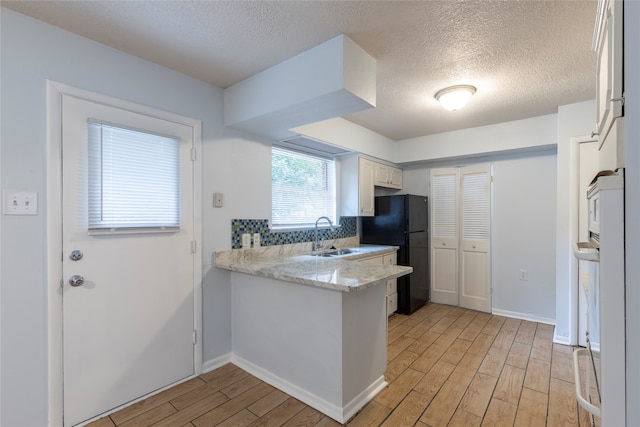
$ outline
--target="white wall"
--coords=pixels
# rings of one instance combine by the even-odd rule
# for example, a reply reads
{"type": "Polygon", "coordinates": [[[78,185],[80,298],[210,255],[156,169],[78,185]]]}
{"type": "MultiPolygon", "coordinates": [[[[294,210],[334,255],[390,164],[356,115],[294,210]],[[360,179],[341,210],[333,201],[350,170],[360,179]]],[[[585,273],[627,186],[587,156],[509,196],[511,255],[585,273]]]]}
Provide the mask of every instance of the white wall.
{"type": "Polygon", "coordinates": [[[637,355],[640,351],[640,309],[640,289],[638,285],[640,277],[640,201],[640,119],[640,79],[636,76],[640,75],[640,28],[637,24],[640,19],[640,2],[626,1],[624,5],[624,64],[625,114],[627,118],[625,122],[626,163],[625,176],[625,219],[626,285],[627,326],[626,330],[627,344],[627,425],[632,426],[640,425],[640,367],[640,359],[637,355]]]}
{"type": "Polygon", "coordinates": [[[493,202],[492,258],[492,276],[493,292],[492,305],[494,312],[507,315],[515,313],[518,317],[551,323],[555,318],[555,235],[556,153],[553,152],[517,158],[494,161],[493,202]],[[519,281],[520,269],[528,270],[528,281],[519,281]]]}
{"type": "Polygon", "coordinates": [[[479,127],[403,140],[399,142],[393,158],[388,160],[398,163],[409,163],[440,160],[445,161],[458,158],[468,158],[474,156],[485,156],[489,153],[496,155],[517,151],[524,151],[541,150],[549,148],[555,144],[556,114],[542,116],[479,127]]]}
{"type": "Polygon", "coordinates": [[[540,152],[472,158],[410,165],[405,167],[403,177],[404,185],[403,192],[429,195],[429,180],[431,168],[473,165],[479,163],[492,162],[494,171],[493,188],[492,270],[492,308],[495,313],[550,323],[555,320],[555,225],[556,157],[555,150],[546,150],[540,152]],[[519,269],[527,269],[529,281],[519,281],[519,269]]]}
{"type": "Polygon", "coordinates": [[[203,161],[203,263],[204,361],[230,352],[230,292],[228,276],[211,267],[213,251],[231,247],[230,228],[232,218],[267,217],[270,210],[270,162],[265,160],[269,145],[255,137],[226,129],[222,125],[223,90],[50,26],[1,7],[1,134],[1,176],[2,188],[35,190],[40,194],[40,212],[39,216],[1,216],[0,322],[1,376],[0,426],[43,426],[48,424],[47,403],[48,288],[56,284],[47,284],[46,221],[46,159],[47,151],[46,80],[50,80],[202,120],[203,161]],[[225,208],[212,208],[212,192],[224,192],[225,208]]]}

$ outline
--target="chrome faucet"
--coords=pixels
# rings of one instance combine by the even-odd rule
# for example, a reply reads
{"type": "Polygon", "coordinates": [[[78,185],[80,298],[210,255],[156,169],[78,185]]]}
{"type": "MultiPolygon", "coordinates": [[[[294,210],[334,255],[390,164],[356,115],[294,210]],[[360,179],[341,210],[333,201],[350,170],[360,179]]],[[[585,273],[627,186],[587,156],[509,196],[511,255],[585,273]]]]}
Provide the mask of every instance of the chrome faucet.
{"type": "Polygon", "coordinates": [[[328,222],[331,229],[333,231],[335,230],[331,221],[328,217],[324,216],[321,216],[316,220],[315,225],[315,240],[313,244],[312,250],[315,251],[322,249],[322,247],[319,242],[318,239],[318,222],[323,219],[324,219],[328,222]]]}

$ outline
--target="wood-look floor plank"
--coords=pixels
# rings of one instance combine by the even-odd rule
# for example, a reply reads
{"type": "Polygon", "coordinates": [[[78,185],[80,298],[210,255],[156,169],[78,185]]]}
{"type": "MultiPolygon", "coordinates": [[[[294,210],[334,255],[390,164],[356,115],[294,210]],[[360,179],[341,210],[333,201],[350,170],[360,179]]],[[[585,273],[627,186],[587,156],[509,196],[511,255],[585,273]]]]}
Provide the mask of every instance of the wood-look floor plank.
{"type": "MultiPolygon", "coordinates": [[[[412,338],[405,334],[415,328],[408,325],[404,325],[400,325],[392,330],[388,331],[387,338],[387,343],[390,344],[402,337],[412,338]]],[[[417,336],[413,338],[418,338],[417,336]]]]}
{"type": "Polygon", "coordinates": [[[343,425],[334,420],[326,416],[325,416],[313,427],[339,427],[343,425]]]}
{"type": "Polygon", "coordinates": [[[554,330],[554,326],[549,324],[537,323],[536,326],[536,335],[541,337],[549,341],[552,341],[553,339],[554,330]]]}
{"type": "Polygon", "coordinates": [[[416,360],[416,361],[412,363],[410,367],[421,372],[425,373],[429,371],[448,348],[434,344],[433,344],[422,353],[416,360]]]}
{"type": "Polygon", "coordinates": [[[536,329],[536,323],[528,321],[522,321],[519,328],[514,341],[526,344],[533,344],[533,339],[535,335],[536,329]]]}
{"type": "Polygon", "coordinates": [[[155,408],[177,397],[206,384],[200,377],[196,377],[152,396],[139,402],[133,404],[121,410],[111,414],[111,417],[116,424],[117,425],[123,423],[155,408]]]}
{"type": "Polygon", "coordinates": [[[495,338],[493,335],[486,334],[481,332],[474,341],[467,351],[468,353],[480,355],[484,355],[488,350],[491,346],[495,338]]]}
{"type": "Polygon", "coordinates": [[[521,321],[520,319],[512,318],[507,318],[504,323],[502,329],[505,330],[510,331],[517,332],[518,329],[520,325],[521,321]]]}
{"type": "Polygon", "coordinates": [[[405,350],[388,364],[385,373],[385,380],[389,382],[393,381],[413,363],[419,356],[419,354],[406,350],[405,350]]]}
{"type": "Polygon", "coordinates": [[[523,388],[514,424],[514,427],[546,427],[546,420],[548,400],[548,395],[537,391],[526,388],[523,388]]]}
{"type": "Polygon", "coordinates": [[[218,391],[203,398],[192,404],[187,406],[178,412],[157,422],[153,427],[174,427],[178,425],[182,426],[183,425],[206,413],[214,408],[218,407],[228,401],[230,399],[218,391]]]}
{"type": "Polygon", "coordinates": [[[467,327],[471,324],[477,315],[477,313],[473,312],[466,312],[456,319],[456,320],[451,326],[455,328],[465,329],[467,327]]]}
{"type": "Polygon", "coordinates": [[[498,380],[495,390],[493,394],[493,398],[498,399],[516,406],[519,401],[524,380],[525,374],[525,370],[511,365],[505,365],[498,380]]]}
{"type": "Polygon", "coordinates": [[[419,420],[433,427],[441,427],[446,426],[451,419],[460,401],[466,390],[466,386],[450,381],[445,383],[437,394],[433,399],[425,412],[419,420]]]}
{"type": "Polygon", "coordinates": [[[518,342],[514,342],[512,345],[506,360],[505,363],[511,365],[518,367],[522,369],[526,369],[528,364],[529,357],[531,348],[531,344],[527,344],[518,342]]]}
{"type": "Polygon", "coordinates": [[[440,360],[434,364],[434,365],[420,381],[415,385],[414,390],[426,396],[431,399],[435,396],[454,370],[455,370],[456,366],[440,360]]]}
{"type": "Polygon", "coordinates": [[[387,360],[392,360],[408,347],[417,340],[414,338],[409,338],[403,336],[387,346],[387,360]]]}
{"type": "Polygon", "coordinates": [[[482,362],[484,355],[481,355],[466,353],[454,370],[450,376],[449,381],[457,383],[466,386],[470,383],[482,362]]]}
{"type": "Polygon", "coordinates": [[[477,373],[471,382],[460,404],[460,409],[477,416],[481,418],[485,413],[497,382],[497,377],[480,373],[477,373]]]}
{"type": "Polygon", "coordinates": [[[430,331],[427,331],[417,339],[414,343],[409,346],[406,350],[419,354],[421,354],[435,342],[441,335],[430,331]]]}
{"type": "Polygon", "coordinates": [[[551,361],[552,345],[551,341],[538,335],[537,334],[534,338],[530,356],[532,358],[548,361],[551,361]]]}
{"type": "Polygon", "coordinates": [[[559,379],[570,383],[574,383],[573,362],[573,358],[571,354],[555,351],[552,352],[551,369],[551,377],[559,379]]]}
{"type": "Polygon", "coordinates": [[[249,374],[239,368],[231,370],[229,369],[224,369],[224,375],[214,376],[213,375],[209,376],[209,381],[204,384],[178,396],[170,400],[170,403],[179,410],[183,409],[197,401],[208,396],[219,392],[219,390],[232,384],[239,381],[246,380],[250,378],[249,374]]]}
{"type": "Polygon", "coordinates": [[[388,387],[381,391],[374,399],[377,402],[390,408],[395,408],[425,375],[424,373],[410,368],[408,368],[394,381],[390,383],[388,387]]]}
{"type": "Polygon", "coordinates": [[[275,408],[267,414],[252,423],[249,427],[270,426],[280,426],[293,418],[308,407],[298,400],[293,398],[290,398],[282,404],[275,408]]]}
{"type": "Polygon", "coordinates": [[[443,354],[440,359],[445,362],[455,365],[460,361],[470,346],[471,342],[464,340],[456,339],[447,349],[443,354]]]}
{"type": "Polygon", "coordinates": [[[109,416],[107,416],[100,418],[90,423],[86,424],[86,427],[111,427],[115,426],[115,424],[109,416]]]}
{"type": "Polygon", "coordinates": [[[530,388],[530,389],[544,393],[548,393],[550,373],[550,363],[542,360],[530,358],[525,376],[524,387],[530,388]]]}
{"type": "Polygon", "coordinates": [[[547,424],[550,427],[556,426],[579,427],[579,422],[574,384],[552,377],[550,381],[549,398],[547,424]]]}
{"type": "Polygon", "coordinates": [[[259,418],[259,417],[254,414],[247,409],[243,409],[223,422],[217,425],[219,427],[243,427],[247,426],[259,418]]]}
{"type": "Polygon", "coordinates": [[[498,399],[491,399],[490,403],[481,425],[483,427],[513,427],[514,422],[517,410],[517,406],[505,402],[498,399]]]}
{"type": "Polygon", "coordinates": [[[170,403],[166,402],[166,403],[152,409],[129,420],[117,426],[121,427],[148,427],[161,420],[177,412],[177,411],[170,403]]]}
{"type": "Polygon", "coordinates": [[[498,378],[502,370],[503,366],[508,354],[508,350],[499,348],[491,347],[487,352],[484,358],[482,363],[478,369],[478,372],[496,377],[498,378]]]}
{"type": "Polygon", "coordinates": [[[305,408],[293,417],[290,420],[283,424],[283,427],[310,426],[316,426],[325,416],[318,411],[306,405],[305,408]]]}
{"type": "Polygon", "coordinates": [[[387,417],[391,413],[392,409],[373,400],[372,399],[363,409],[363,410],[347,423],[349,427],[379,426],[387,417]]]}
{"type": "Polygon", "coordinates": [[[492,348],[493,347],[506,350],[510,349],[514,340],[517,331],[513,331],[502,329],[497,335],[492,344],[492,348]]]}
{"type": "Polygon", "coordinates": [[[454,414],[452,418],[447,427],[479,427],[482,421],[482,417],[477,416],[458,408],[454,414]]]}
{"type": "Polygon", "coordinates": [[[412,390],[393,411],[381,426],[390,427],[413,426],[420,417],[432,399],[427,396],[412,390]]]}
{"type": "Polygon", "coordinates": [[[493,315],[482,330],[481,332],[485,334],[496,336],[502,327],[503,323],[505,322],[506,318],[502,316],[493,315]]]}
{"type": "Polygon", "coordinates": [[[274,389],[272,386],[262,382],[256,386],[210,410],[194,419],[192,417],[192,423],[197,427],[214,425],[222,422],[266,395],[274,389]]]}
{"type": "Polygon", "coordinates": [[[247,407],[248,410],[259,417],[263,416],[273,409],[286,401],[290,397],[285,393],[280,390],[276,389],[266,395],[247,407]]]}

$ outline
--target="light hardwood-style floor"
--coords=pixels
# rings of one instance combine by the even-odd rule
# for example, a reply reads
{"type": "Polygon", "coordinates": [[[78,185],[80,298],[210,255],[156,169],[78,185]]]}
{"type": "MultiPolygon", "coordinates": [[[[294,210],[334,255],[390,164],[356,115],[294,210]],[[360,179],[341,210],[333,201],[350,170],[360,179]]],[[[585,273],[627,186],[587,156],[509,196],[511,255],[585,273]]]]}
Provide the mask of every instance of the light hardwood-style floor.
{"type": "MultiPolygon", "coordinates": [[[[389,385],[348,422],[348,427],[365,426],[462,426],[466,427],[481,426],[590,426],[589,416],[576,403],[572,363],[572,347],[552,344],[553,326],[435,304],[428,304],[410,316],[394,315],[388,321],[388,367],[385,375],[389,385]]],[[[197,426],[338,426],[335,421],[231,364],[227,364],[91,423],[91,427],[114,426],[197,426]]]]}

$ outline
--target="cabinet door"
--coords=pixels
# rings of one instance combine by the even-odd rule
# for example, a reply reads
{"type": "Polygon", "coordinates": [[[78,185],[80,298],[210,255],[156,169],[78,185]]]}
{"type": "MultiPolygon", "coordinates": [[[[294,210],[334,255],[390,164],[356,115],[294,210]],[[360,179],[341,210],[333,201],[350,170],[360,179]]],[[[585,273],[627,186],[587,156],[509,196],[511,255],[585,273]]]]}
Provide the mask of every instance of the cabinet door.
{"type": "Polygon", "coordinates": [[[623,60],[622,1],[609,1],[603,0],[598,7],[603,7],[597,23],[596,49],[598,54],[597,71],[597,100],[596,104],[597,114],[597,132],[599,136],[600,146],[604,141],[616,117],[622,117],[623,71],[623,60]]]}
{"type": "Polygon", "coordinates": [[[401,189],[403,184],[403,179],[402,170],[397,168],[391,168],[390,171],[390,185],[391,187],[401,189]]]}
{"type": "Polygon", "coordinates": [[[359,175],[358,184],[359,212],[360,216],[374,216],[374,175],[375,171],[373,162],[360,158],[359,161],[359,175]]]}
{"type": "MultiPolygon", "coordinates": [[[[397,265],[397,253],[392,253],[394,254],[384,255],[382,259],[382,263],[388,265],[397,265]]],[[[397,292],[397,279],[395,278],[387,281],[387,295],[389,295],[397,292]]],[[[397,300],[396,302],[396,310],[397,308],[397,300]]]]}
{"type": "Polygon", "coordinates": [[[375,182],[374,180],[375,185],[386,187],[389,185],[390,179],[390,168],[387,166],[382,164],[376,163],[375,166],[375,182]]]}

